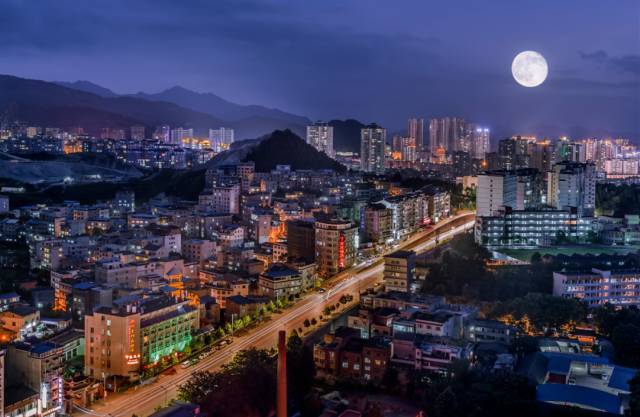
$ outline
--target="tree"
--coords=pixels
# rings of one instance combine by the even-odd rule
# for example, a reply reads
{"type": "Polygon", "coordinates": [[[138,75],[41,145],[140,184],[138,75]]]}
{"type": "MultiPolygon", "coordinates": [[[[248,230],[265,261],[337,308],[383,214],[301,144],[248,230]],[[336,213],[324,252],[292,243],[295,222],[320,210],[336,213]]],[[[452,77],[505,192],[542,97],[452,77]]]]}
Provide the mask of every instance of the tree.
{"type": "Polygon", "coordinates": [[[212,417],[251,416],[266,416],[273,412],[274,408],[276,379],[276,361],[270,351],[253,349],[240,351],[230,363],[223,365],[219,372],[195,372],[187,382],[179,387],[179,398],[184,401],[194,402],[200,404],[203,411],[212,417]]]}
{"type": "Polygon", "coordinates": [[[586,305],[577,299],[556,297],[548,294],[531,293],[523,297],[514,299],[508,302],[498,303],[493,309],[490,315],[494,317],[502,317],[509,316],[522,323],[524,327],[531,325],[534,329],[539,331],[551,328],[557,328],[562,326],[581,322],[586,319],[587,311],[586,305]]]}
{"type": "Polygon", "coordinates": [[[317,323],[317,320],[314,318],[311,319],[311,323],[314,327],[317,323]]]}
{"type": "Polygon", "coordinates": [[[215,331],[214,335],[215,339],[219,339],[223,338],[226,334],[225,330],[221,327],[218,327],[215,331]]]}
{"type": "Polygon", "coordinates": [[[325,307],[323,311],[325,316],[330,316],[331,312],[331,311],[330,307],[326,306],[328,307],[325,307]]]}
{"type": "Polygon", "coordinates": [[[195,371],[192,375],[185,383],[178,388],[178,398],[183,401],[187,402],[200,403],[207,397],[214,387],[216,387],[219,383],[220,375],[207,371],[195,371]]]}
{"type": "Polygon", "coordinates": [[[311,323],[310,323],[309,319],[305,319],[303,323],[304,327],[308,327],[306,328],[310,327],[311,323]]]}

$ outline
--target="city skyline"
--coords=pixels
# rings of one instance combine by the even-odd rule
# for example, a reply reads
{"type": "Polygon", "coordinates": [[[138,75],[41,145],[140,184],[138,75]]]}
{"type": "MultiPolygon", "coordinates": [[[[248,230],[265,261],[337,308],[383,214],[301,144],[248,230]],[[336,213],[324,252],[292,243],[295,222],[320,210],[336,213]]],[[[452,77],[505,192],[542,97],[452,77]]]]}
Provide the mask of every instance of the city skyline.
{"type": "Polygon", "coordinates": [[[550,2],[515,6],[502,1],[480,6],[467,2],[448,6],[410,2],[398,7],[380,3],[368,8],[359,3],[294,4],[246,1],[239,3],[200,3],[186,7],[164,3],[111,4],[107,7],[64,3],[32,5],[9,3],[4,16],[5,41],[0,47],[5,57],[2,73],[58,81],[89,80],[119,93],[154,92],[179,85],[201,92],[211,92],[232,101],[278,108],[317,120],[356,118],[365,123],[377,122],[393,130],[402,130],[408,114],[428,118],[453,115],[491,126],[496,138],[520,133],[554,137],[623,136],[637,140],[640,136],[639,68],[640,58],[633,1],[604,5],[592,0],[578,7],[550,2]],[[509,69],[513,57],[525,48],[539,51],[549,60],[549,77],[543,85],[529,91],[515,84],[509,69]],[[444,22],[453,17],[467,29],[458,32],[444,22]],[[600,37],[593,27],[606,28],[608,37],[600,37]],[[54,34],[39,30],[40,26],[58,28],[54,34]]]}

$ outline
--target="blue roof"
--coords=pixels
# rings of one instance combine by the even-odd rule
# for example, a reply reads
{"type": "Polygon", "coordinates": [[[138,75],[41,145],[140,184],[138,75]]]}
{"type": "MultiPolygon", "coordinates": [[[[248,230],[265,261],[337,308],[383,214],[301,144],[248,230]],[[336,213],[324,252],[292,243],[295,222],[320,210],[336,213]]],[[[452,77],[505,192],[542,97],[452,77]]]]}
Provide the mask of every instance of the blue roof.
{"type": "Polygon", "coordinates": [[[618,366],[617,365],[614,369],[610,378],[608,386],[619,390],[628,392],[630,391],[629,382],[635,375],[637,371],[636,369],[629,368],[618,366]]]}
{"type": "Polygon", "coordinates": [[[558,374],[568,374],[570,369],[571,362],[583,362],[591,364],[609,364],[609,360],[607,358],[589,355],[574,354],[568,353],[544,352],[543,354],[548,360],[547,371],[558,374]]]}
{"type": "Polygon", "coordinates": [[[537,400],[545,402],[564,403],[571,405],[584,406],[620,415],[621,401],[618,396],[602,391],[582,386],[562,384],[543,384],[536,387],[537,400]]]}
{"type": "Polygon", "coordinates": [[[17,293],[13,292],[8,293],[0,294],[0,299],[10,299],[18,297],[18,298],[20,297],[17,293]]]}
{"type": "Polygon", "coordinates": [[[45,353],[56,348],[56,344],[48,342],[42,342],[44,343],[39,343],[32,347],[30,351],[34,353],[39,354],[45,353]]]}
{"type": "Polygon", "coordinates": [[[94,282],[79,282],[81,283],[74,284],[73,287],[75,289],[83,290],[87,290],[97,286],[97,285],[99,285],[94,282]]]}

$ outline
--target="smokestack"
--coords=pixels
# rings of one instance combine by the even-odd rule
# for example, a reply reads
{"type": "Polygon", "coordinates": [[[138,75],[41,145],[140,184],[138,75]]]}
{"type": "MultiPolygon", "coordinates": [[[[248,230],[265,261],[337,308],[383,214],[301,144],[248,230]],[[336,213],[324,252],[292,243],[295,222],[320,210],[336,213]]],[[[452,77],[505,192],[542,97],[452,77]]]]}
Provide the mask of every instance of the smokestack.
{"type": "Polygon", "coordinates": [[[277,417],[287,417],[287,381],[286,358],[286,332],[282,330],[279,331],[278,348],[278,357],[277,380],[277,417]]]}

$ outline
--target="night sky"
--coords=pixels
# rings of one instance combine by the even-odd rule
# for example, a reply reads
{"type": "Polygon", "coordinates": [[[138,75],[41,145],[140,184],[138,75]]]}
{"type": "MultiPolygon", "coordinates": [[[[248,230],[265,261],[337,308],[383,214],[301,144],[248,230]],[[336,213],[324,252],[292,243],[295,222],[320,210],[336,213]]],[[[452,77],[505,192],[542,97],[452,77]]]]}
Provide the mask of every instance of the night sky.
{"type": "Polygon", "coordinates": [[[212,92],[237,103],[266,105],[317,119],[354,117],[366,122],[376,121],[393,129],[401,128],[410,115],[429,117],[455,115],[490,125],[496,134],[534,133],[540,135],[626,135],[640,140],[640,3],[636,0],[556,0],[380,1],[314,0],[280,1],[261,0],[107,1],[72,1],[4,0],[0,15],[0,73],[49,80],[88,80],[122,93],[155,92],[176,85],[203,92],[212,92]],[[511,60],[520,51],[529,49],[541,52],[549,62],[549,79],[539,88],[527,89],[516,84],[510,73],[511,60]]]}

